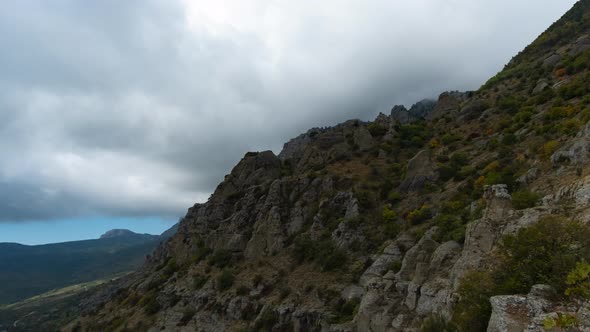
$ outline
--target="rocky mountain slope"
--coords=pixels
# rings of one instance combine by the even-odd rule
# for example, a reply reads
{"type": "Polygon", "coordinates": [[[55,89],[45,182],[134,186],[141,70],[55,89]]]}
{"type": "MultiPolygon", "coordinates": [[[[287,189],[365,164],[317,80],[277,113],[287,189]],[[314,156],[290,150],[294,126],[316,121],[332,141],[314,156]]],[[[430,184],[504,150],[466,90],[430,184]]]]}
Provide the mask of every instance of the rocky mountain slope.
{"type": "Polygon", "coordinates": [[[590,0],[582,0],[476,92],[443,92],[436,102],[422,101],[410,110],[396,105],[390,115],[381,114],[372,122],[353,120],[328,128],[314,128],[288,142],[278,156],[271,151],[247,153],[204,204],[193,205],[179,225],[178,232],[151,255],[143,269],[84,302],[85,315],[63,328],[68,331],[400,331],[497,331],[590,330],[590,265],[590,166],[590,0]]]}

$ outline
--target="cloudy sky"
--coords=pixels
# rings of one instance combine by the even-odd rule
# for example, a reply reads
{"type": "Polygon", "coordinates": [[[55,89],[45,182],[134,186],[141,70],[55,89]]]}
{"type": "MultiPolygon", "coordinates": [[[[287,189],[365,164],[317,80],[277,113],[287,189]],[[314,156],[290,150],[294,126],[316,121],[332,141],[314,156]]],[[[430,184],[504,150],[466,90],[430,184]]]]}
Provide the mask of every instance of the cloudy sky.
{"type": "Polygon", "coordinates": [[[0,211],[0,241],[41,242],[89,237],[107,227],[133,225],[137,231],[161,231],[195,202],[206,200],[216,185],[246,151],[271,149],[278,153],[284,142],[309,128],[334,124],[352,118],[371,119],[380,111],[386,112],[395,104],[409,104],[423,98],[436,96],[443,91],[476,89],[569,8],[576,1],[500,0],[355,0],[294,1],[282,0],[167,0],[35,1],[23,0],[4,3],[0,16],[0,211]],[[45,229],[57,230],[61,237],[50,236],[45,229]],[[31,232],[39,233],[31,241],[31,232]]]}

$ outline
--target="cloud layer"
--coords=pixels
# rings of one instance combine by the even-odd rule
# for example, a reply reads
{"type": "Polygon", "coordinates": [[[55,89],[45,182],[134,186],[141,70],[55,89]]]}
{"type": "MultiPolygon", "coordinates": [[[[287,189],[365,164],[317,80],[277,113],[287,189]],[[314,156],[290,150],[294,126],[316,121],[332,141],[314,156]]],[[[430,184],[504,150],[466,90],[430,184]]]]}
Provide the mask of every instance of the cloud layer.
{"type": "Polygon", "coordinates": [[[352,1],[295,1],[278,0],[227,1],[213,0],[190,1],[146,0],[81,2],[72,0],[44,1],[8,2],[0,13],[0,127],[0,221],[17,221],[88,216],[180,216],[193,202],[205,200],[217,184],[246,151],[272,149],[278,152],[283,142],[310,127],[334,124],[356,116],[366,120],[396,104],[406,104],[450,90],[475,89],[571,6],[574,0],[549,2],[540,6],[537,1],[482,0],[352,1]]]}

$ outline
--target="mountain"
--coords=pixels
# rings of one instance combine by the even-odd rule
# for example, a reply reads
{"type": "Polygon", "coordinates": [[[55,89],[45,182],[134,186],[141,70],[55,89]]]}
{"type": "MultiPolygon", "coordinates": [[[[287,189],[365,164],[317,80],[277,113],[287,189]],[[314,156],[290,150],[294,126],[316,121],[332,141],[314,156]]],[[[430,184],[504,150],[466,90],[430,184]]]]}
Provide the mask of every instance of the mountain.
{"type": "Polygon", "coordinates": [[[67,331],[113,331],[138,330],[161,331],[498,331],[589,330],[590,281],[590,131],[590,0],[582,0],[477,91],[442,93],[435,103],[420,103],[412,113],[400,106],[370,122],[351,120],[329,128],[315,128],[287,142],[278,156],[270,151],[247,153],[204,204],[195,204],[181,221],[176,234],[157,248],[142,268],[82,301],[83,314],[63,328],[67,331]]]}
{"type": "Polygon", "coordinates": [[[108,231],[102,235],[101,235],[99,239],[103,239],[119,237],[126,237],[143,236],[152,237],[151,235],[147,234],[138,234],[126,229],[114,229],[108,231]]]}
{"type": "Polygon", "coordinates": [[[112,230],[102,235],[99,239],[30,246],[12,243],[0,243],[0,265],[2,269],[0,276],[0,304],[7,304],[49,291],[53,289],[100,279],[113,277],[119,274],[130,272],[141,266],[148,254],[152,252],[157,245],[169,237],[171,233],[166,233],[162,236],[135,233],[128,230],[112,230]]]}

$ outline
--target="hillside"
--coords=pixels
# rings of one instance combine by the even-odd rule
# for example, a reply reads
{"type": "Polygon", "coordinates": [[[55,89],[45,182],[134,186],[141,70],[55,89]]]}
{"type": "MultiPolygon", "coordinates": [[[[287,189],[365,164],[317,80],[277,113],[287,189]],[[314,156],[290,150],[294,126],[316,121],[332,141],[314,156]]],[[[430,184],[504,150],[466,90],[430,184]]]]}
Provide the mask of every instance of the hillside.
{"type": "Polygon", "coordinates": [[[116,232],[110,231],[99,239],[30,246],[11,243],[0,243],[0,264],[3,270],[0,274],[0,304],[8,304],[61,287],[111,277],[119,273],[132,271],[138,268],[145,261],[145,256],[152,252],[158,244],[168,238],[154,235],[138,234],[129,231],[123,232],[116,232]]]}
{"type": "Polygon", "coordinates": [[[328,128],[315,128],[287,142],[279,156],[270,151],[247,153],[204,204],[194,204],[182,220],[177,233],[158,248],[141,270],[118,283],[118,289],[99,293],[83,302],[85,314],[65,327],[65,331],[292,331],[509,331],[590,328],[590,264],[590,122],[590,0],[582,0],[507,65],[505,69],[474,92],[443,92],[436,102],[423,101],[408,109],[396,105],[389,115],[381,114],[372,122],[353,120],[328,128]]]}

